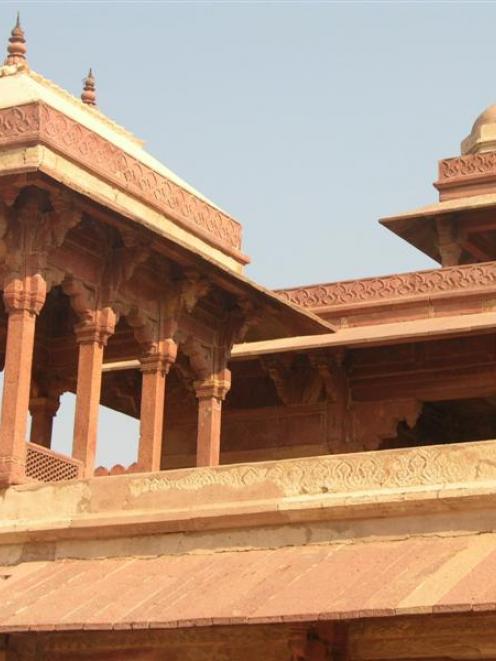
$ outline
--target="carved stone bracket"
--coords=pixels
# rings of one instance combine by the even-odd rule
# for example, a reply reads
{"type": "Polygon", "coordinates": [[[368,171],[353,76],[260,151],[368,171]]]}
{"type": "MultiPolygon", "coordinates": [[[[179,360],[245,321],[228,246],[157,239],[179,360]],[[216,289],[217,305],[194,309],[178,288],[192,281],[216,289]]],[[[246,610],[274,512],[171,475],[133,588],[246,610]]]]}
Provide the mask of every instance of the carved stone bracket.
{"type": "Polygon", "coordinates": [[[104,271],[102,279],[102,299],[106,305],[116,308],[118,308],[120,303],[119,297],[122,286],[131,280],[137,268],[146,261],[150,254],[149,247],[138,233],[123,230],[121,233],[123,245],[117,248],[111,246],[105,260],[106,265],[104,271]]]}
{"type": "Polygon", "coordinates": [[[214,356],[215,352],[214,348],[203,343],[199,339],[191,337],[181,343],[182,352],[188,357],[191,370],[194,376],[199,380],[206,380],[216,371],[214,363],[214,356]]]}
{"type": "Polygon", "coordinates": [[[339,349],[332,352],[317,352],[309,355],[309,360],[311,364],[316,370],[322,381],[327,399],[332,402],[348,402],[350,397],[347,369],[345,363],[346,353],[345,349],[339,349]]]}
{"type": "Polygon", "coordinates": [[[144,310],[137,307],[132,307],[125,315],[128,323],[133,330],[136,341],[140,344],[142,351],[142,356],[153,356],[158,354],[160,337],[159,328],[159,320],[146,313],[144,310]]]}
{"type": "Polygon", "coordinates": [[[453,266],[458,264],[462,253],[462,249],[458,242],[456,234],[456,228],[453,224],[453,219],[441,217],[435,220],[438,239],[438,248],[441,259],[442,266],[453,266]]]}
{"type": "Polygon", "coordinates": [[[98,296],[96,291],[81,281],[74,278],[66,278],[62,283],[62,290],[70,299],[71,306],[81,320],[75,327],[76,336],[79,342],[84,342],[101,341],[104,346],[109,336],[113,334],[118,319],[116,313],[108,306],[104,306],[98,302],[98,296]],[[101,335],[100,339],[97,338],[101,335]]]}
{"type": "Polygon", "coordinates": [[[336,401],[345,397],[347,392],[346,375],[342,362],[343,355],[324,353],[319,352],[306,357],[289,355],[277,356],[268,356],[261,359],[262,366],[275,385],[279,397],[285,405],[311,404],[326,398],[330,401],[336,401]]]}
{"type": "Polygon", "coordinates": [[[404,420],[410,428],[414,426],[422,410],[422,404],[416,399],[400,399],[391,401],[375,402],[354,402],[351,406],[350,414],[351,418],[351,439],[357,450],[376,450],[384,439],[396,437],[398,424],[404,420]]]}
{"type": "Polygon", "coordinates": [[[163,332],[165,336],[177,339],[180,319],[183,314],[191,314],[200,300],[206,296],[210,290],[210,282],[195,271],[189,270],[184,273],[183,278],[169,284],[164,296],[161,312],[163,332]]]}
{"type": "Polygon", "coordinates": [[[262,317],[262,313],[259,307],[251,300],[243,297],[239,297],[234,308],[229,311],[226,322],[223,326],[221,336],[221,343],[225,344],[231,352],[233,344],[243,342],[249,329],[259,323],[262,317]]]}
{"type": "Polygon", "coordinates": [[[51,252],[61,246],[68,231],[80,222],[82,214],[71,198],[65,194],[54,194],[50,199],[44,191],[31,189],[22,192],[14,207],[2,209],[0,216],[0,254],[4,254],[4,270],[8,277],[28,275],[40,273],[47,277],[48,262],[51,252]]]}

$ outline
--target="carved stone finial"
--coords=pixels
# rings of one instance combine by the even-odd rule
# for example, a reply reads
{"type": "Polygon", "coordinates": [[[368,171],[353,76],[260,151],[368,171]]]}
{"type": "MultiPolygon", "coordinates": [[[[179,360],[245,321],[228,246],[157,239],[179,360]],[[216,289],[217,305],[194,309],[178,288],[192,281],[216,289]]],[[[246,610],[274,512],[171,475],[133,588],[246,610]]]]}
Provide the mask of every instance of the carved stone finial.
{"type": "Polygon", "coordinates": [[[24,32],[20,23],[20,15],[18,11],[16,24],[12,30],[9,40],[9,44],[7,49],[8,53],[7,57],[4,62],[5,65],[16,65],[23,64],[27,65],[26,54],[27,50],[24,32]]]}
{"type": "Polygon", "coordinates": [[[87,76],[84,80],[84,85],[83,92],[81,95],[81,99],[84,104],[92,106],[96,106],[95,78],[91,68],[90,68],[87,76]]]}

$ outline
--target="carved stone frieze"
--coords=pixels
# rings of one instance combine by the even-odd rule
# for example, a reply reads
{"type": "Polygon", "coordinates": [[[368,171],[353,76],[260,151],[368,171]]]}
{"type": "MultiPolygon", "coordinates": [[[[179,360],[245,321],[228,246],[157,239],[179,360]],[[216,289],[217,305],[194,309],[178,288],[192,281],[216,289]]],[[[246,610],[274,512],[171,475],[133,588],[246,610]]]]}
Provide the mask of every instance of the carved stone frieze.
{"type": "Polygon", "coordinates": [[[129,487],[134,496],[156,491],[193,491],[205,488],[220,486],[236,490],[259,485],[266,489],[271,483],[286,497],[382,489],[398,489],[454,483],[496,480],[496,454],[494,442],[473,444],[423,447],[385,451],[323,456],[317,458],[290,460],[195,470],[185,470],[156,475],[130,482],[129,487]]]}
{"type": "Polygon", "coordinates": [[[102,137],[56,110],[42,103],[34,103],[0,110],[0,145],[24,144],[36,141],[46,144],[74,160],[161,211],[213,244],[222,246],[239,256],[241,244],[241,225],[228,215],[142,163],[102,137]]]}
{"type": "Polygon", "coordinates": [[[332,283],[278,291],[277,293],[288,301],[309,308],[334,307],[402,299],[407,299],[445,293],[450,294],[474,290],[496,290],[496,262],[487,262],[482,264],[472,264],[418,272],[391,275],[382,277],[332,283]]]}
{"type": "Polygon", "coordinates": [[[470,154],[452,158],[444,159],[439,162],[439,170],[438,185],[442,185],[443,183],[481,177],[479,176],[496,175],[496,152],[489,152],[474,154],[470,154]]]}

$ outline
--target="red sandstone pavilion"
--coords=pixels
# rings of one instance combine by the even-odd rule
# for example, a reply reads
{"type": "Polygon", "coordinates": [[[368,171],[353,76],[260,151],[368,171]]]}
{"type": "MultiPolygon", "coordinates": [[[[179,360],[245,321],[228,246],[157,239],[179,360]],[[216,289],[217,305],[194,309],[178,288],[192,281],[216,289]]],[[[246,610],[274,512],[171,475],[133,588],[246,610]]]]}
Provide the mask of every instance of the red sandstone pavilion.
{"type": "Polygon", "coordinates": [[[0,70],[0,257],[3,304],[0,311],[0,357],[5,367],[0,429],[0,660],[335,661],[496,659],[496,105],[483,112],[462,144],[462,156],[440,161],[437,203],[380,222],[441,264],[439,269],[271,292],[245,278],[240,224],[150,156],[138,139],[97,110],[94,77],[90,70],[80,101],[28,68],[24,34],[18,21],[10,37],[7,58],[0,70]],[[95,467],[96,444],[111,444],[118,459],[121,438],[96,436],[99,404],[140,419],[139,452],[132,466],[95,467]],[[76,393],[72,457],[51,450],[52,423],[63,392],[76,393]]]}

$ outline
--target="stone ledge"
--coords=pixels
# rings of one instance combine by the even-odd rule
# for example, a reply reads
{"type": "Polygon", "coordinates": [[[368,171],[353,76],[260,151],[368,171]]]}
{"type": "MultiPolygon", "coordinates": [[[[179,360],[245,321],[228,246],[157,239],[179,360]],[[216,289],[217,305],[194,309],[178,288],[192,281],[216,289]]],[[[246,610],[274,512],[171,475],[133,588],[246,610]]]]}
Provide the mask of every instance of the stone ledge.
{"type": "Polygon", "coordinates": [[[351,454],[194,469],[184,469],[155,473],[132,474],[38,485],[21,485],[0,492],[0,543],[7,544],[32,540],[49,540],[69,538],[88,538],[220,529],[319,521],[398,516],[476,508],[493,508],[496,497],[496,441],[470,443],[351,454]]]}

